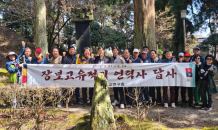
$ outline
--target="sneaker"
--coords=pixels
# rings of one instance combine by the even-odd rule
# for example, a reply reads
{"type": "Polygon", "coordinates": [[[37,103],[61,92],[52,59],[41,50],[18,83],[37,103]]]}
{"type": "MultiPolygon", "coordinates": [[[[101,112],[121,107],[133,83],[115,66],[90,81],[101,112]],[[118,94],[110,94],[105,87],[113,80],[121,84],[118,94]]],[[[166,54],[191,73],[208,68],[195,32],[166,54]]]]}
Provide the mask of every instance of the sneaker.
{"type": "Polygon", "coordinates": [[[120,108],[123,109],[125,108],[124,104],[120,104],[120,108]]]}
{"type": "Polygon", "coordinates": [[[131,108],[133,106],[129,105],[126,105],[126,108],[131,108]]]}
{"type": "Polygon", "coordinates": [[[207,111],[211,111],[212,109],[213,108],[209,107],[205,109],[207,111]]]}
{"type": "Polygon", "coordinates": [[[164,103],[164,107],[167,108],[168,108],[168,103],[164,103]]]}
{"type": "Polygon", "coordinates": [[[206,110],[206,107],[202,106],[201,108],[202,110],[206,110]]]}
{"type": "Polygon", "coordinates": [[[138,104],[140,106],[144,103],[140,101],[138,104]]]}
{"type": "Polygon", "coordinates": [[[177,107],[175,105],[175,103],[171,103],[171,107],[173,108],[177,107]]]}
{"type": "Polygon", "coordinates": [[[120,102],[115,99],[113,103],[111,104],[114,106],[118,105],[119,103],[120,102]]]}

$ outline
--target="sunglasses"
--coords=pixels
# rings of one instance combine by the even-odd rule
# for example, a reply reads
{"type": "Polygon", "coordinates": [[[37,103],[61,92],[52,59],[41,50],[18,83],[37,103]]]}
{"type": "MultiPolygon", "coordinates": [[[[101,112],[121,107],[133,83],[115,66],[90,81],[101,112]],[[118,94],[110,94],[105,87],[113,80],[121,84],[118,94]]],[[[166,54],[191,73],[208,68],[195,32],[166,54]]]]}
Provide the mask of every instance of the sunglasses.
{"type": "Polygon", "coordinates": [[[208,58],[205,60],[212,60],[212,58],[208,58]]]}

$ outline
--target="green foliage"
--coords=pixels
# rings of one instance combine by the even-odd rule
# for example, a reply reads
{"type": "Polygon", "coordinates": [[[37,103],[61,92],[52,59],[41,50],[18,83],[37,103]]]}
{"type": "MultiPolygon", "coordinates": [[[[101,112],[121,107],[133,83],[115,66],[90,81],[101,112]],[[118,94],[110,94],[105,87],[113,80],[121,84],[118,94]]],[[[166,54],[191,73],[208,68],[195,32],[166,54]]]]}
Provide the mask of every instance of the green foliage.
{"type": "Polygon", "coordinates": [[[157,54],[159,55],[163,55],[163,51],[160,49],[158,49],[157,54]]]}
{"type": "Polygon", "coordinates": [[[90,26],[91,32],[91,46],[98,46],[98,43],[102,42],[101,41],[101,35],[100,30],[101,32],[101,27],[100,26],[97,22],[93,21],[90,26]]]}
{"type": "Polygon", "coordinates": [[[210,35],[208,39],[203,42],[202,45],[210,45],[214,46],[218,45],[218,34],[213,34],[211,35],[210,35]]]}

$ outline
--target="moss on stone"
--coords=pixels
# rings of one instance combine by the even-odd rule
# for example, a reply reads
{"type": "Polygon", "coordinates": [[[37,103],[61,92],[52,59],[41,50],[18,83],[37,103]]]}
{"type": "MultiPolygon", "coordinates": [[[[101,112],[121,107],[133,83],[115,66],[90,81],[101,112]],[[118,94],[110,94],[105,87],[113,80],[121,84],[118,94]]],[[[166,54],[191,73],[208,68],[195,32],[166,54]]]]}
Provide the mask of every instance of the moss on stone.
{"type": "Polygon", "coordinates": [[[91,118],[91,130],[95,130],[110,129],[115,129],[116,127],[113,110],[113,106],[111,105],[109,87],[108,89],[108,84],[107,80],[102,73],[99,73],[96,77],[95,79],[93,99],[92,100],[91,118]]]}

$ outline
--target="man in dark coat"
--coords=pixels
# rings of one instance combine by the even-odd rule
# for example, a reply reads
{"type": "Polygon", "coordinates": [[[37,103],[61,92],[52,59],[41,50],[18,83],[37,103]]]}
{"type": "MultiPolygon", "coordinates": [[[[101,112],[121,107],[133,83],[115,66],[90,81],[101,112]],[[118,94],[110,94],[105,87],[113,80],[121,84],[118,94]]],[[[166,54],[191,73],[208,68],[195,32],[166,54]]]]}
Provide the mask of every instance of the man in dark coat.
{"type": "MultiPolygon", "coordinates": [[[[61,64],[76,64],[76,60],[78,56],[79,58],[79,55],[75,55],[75,48],[72,44],[68,49],[68,51],[69,53],[65,56],[62,57],[62,61],[61,64]]],[[[80,103],[80,98],[81,96],[80,95],[79,88],[77,88],[75,89],[76,99],[76,103],[80,103]]],[[[73,102],[71,98],[70,106],[71,105],[73,105],[73,102]]]]}
{"type": "Polygon", "coordinates": [[[99,56],[95,57],[95,62],[94,60],[95,64],[107,64],[111,62],[109,58],[110,57],[108,57],[104,55],[104,48],[103,47],[99,47],[98,50],[98,52],[99,56]]]}

